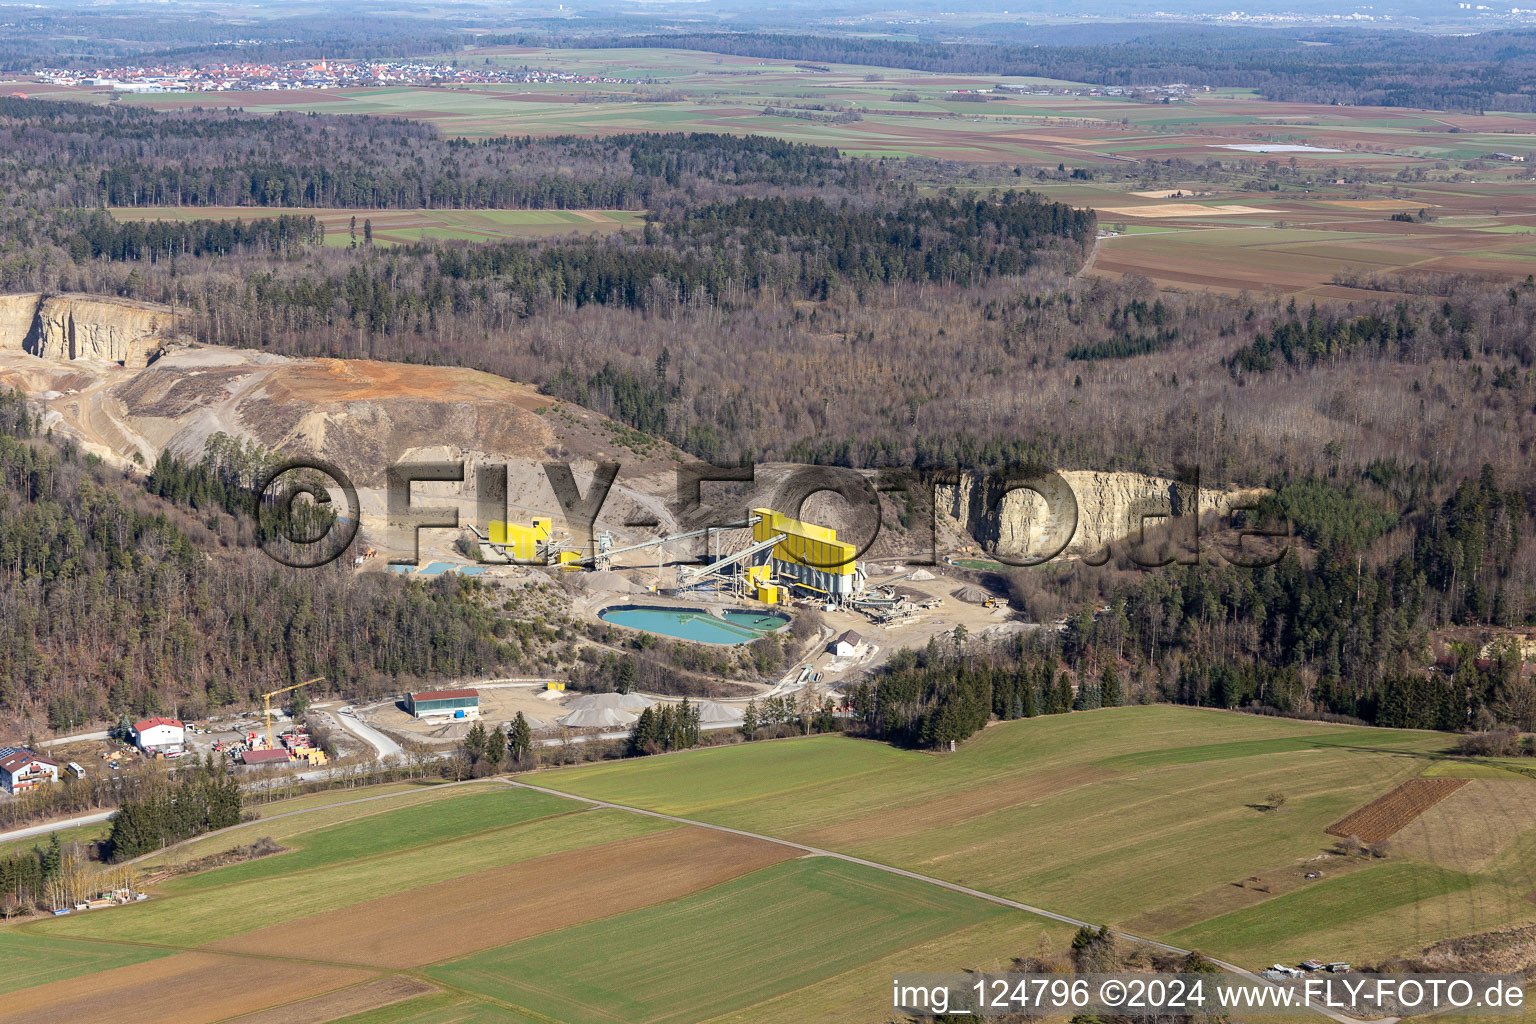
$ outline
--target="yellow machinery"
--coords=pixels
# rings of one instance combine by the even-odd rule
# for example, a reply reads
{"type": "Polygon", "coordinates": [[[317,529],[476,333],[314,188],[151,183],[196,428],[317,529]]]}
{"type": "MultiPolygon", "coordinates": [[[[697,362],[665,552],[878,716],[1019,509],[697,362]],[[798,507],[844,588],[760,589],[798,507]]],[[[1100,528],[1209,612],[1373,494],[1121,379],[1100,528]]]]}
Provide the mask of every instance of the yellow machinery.
{"type": "Polygon", "coordinates": [[[488,525],[487,539],[492,545],[503,546],[506,553],[513,561],[528,563],[542,561],[541,545],[550,540],[552,520],[548,518],[535,518],[531,526],[492,520],[488,525]]]}
{"type": "Polygon", "coordinates": [[[552,681],[554,680],[546,682],[546,689],[550,691],[560,692],[564,692],[567,684],[563,681],[552,681]]]}
{"type": "Polygon", "coordinates": [[[294,690],[321,681],[325,677],[316,677],[300,683],[263,694],[265,710],[267,749],[274,749],[271,721],[271,712],[270,697],[294,690]]]}
{"type": "Polygon", "coordinates": [[[758,587],[756,595],[759,602],[767,604],[775,604],[779,603],[779,596],[780,588],[776,586],[768,585],[758,587]]]}

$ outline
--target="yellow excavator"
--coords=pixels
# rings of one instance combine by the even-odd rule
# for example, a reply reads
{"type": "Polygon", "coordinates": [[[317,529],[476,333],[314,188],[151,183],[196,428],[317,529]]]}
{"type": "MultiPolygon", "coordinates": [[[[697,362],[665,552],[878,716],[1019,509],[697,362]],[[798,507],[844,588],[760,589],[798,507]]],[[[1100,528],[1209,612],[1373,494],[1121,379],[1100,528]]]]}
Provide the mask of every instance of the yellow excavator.
{"type": "Polygon", "coordinates": [[[316,677],[300,683],[263,694],[265,710],[266,736],[269,749],[274,749],[271,719],[271,709],[270,698],[323,680],[325,677],[316,677]]]}

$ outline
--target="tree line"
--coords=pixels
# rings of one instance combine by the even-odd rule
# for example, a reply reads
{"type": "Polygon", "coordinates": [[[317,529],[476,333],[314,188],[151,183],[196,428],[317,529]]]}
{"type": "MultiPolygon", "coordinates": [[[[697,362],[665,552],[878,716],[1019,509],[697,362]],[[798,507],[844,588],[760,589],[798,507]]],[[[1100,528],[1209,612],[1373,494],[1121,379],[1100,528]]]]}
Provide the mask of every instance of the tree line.
{"type": "Polygon", "coordinates": [[[192,837],[238,824],[241,819],[242,797],[240,786],[224,762],[216,763],[210,753],[203,763],[177,772],[162,784],[153,786],[145,793],[123,802],[113,816],[106,845],[109,856],[118,861],[131,859],[192,837]]]}

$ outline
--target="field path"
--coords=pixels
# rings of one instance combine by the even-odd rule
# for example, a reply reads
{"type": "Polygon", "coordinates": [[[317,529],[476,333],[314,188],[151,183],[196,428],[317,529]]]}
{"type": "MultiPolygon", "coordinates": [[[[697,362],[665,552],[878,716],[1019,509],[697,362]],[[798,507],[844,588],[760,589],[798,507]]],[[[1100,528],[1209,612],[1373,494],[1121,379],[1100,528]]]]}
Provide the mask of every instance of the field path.
{"type": "MultiPolygon", "coordinates": [[[[507,785],[583,802],[594,807],[623,811],[788,847],[810,855],[828,857],[936,886],[991,903],[1081,927],[1098,927],[1091,923],[938,878],[880,863],[767,835],[623,804],[590,798],[501,777],[496,780],[507,785]]],[[[1117,931],[1116,938],[1154,947],[1177,954],[1187,954],[1191,951],[1155,940],[1117,931]]],[[[1269,983],[1253,972],[1235,965],[1207,957],[1216,966],[1249,979],[1269,983]]],[[[1343,1024],[1362,1024],[1361,1019],[1314,1006],[1317,1012],[1343,1024]]],[[[1371,1024],[1396,1024],[1400,1017],[1372,1018],[1371,1024]]]]}

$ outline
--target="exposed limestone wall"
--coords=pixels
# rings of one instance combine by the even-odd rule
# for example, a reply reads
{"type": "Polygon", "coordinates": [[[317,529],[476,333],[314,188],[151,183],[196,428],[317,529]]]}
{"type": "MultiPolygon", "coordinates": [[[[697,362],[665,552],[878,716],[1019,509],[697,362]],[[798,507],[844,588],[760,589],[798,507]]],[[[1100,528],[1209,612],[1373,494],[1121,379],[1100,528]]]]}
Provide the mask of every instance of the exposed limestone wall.
{"type": "Polygon", "coordinates": [[[42,296],[36,293],[0,295],[0,349],[13,350],[23,350],[34,325],[42,296]]]}
{"type": "Polygon", "coordinates": [[[60,361],[91,359],[116,362],[131,368],[140,368],[159,355],[166,340],[175,334],[175,320],[169,307],[114,298],[78,295],[41,296],[36,294],[0,295],[0,348],[24,350],[45,359],[60,361]]]}
{"type": "MultiPolygon", "coordinates": [[[[991,475],[963,474],[958,486],[939,487],[936,496],[940,515],[947,517],[952,527],[970,534],[989,552],[1011,554],[1042,554],[1064,546],[1062,558],[1100,553],[1110,543],[1139,532],[1145,515],[1181,517],[1195,510],[1195,487],[1167,479],[1125,472],[1064,471],[1044,483],[1050,502],[1031,489],[1008,489],[1009,483],[991,475]]],[[[1198,499],[1199,513],[1223,514],[1264,492],[1255,490],[1227,491],[1201,486],[1198,499]]]]}

